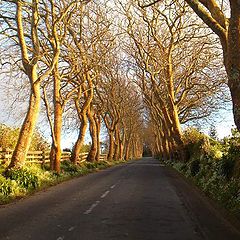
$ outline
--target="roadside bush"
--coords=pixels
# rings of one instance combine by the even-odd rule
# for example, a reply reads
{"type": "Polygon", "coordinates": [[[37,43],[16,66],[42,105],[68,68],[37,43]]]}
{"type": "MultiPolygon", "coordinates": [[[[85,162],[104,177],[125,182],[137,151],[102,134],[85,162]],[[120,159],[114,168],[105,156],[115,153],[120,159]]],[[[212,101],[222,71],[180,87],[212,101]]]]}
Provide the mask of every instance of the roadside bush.
{"type": "Polygon", "coordinates": [[[4,196],[15,195],[20,195],[25,192],[25,190],[21,188],[15,180],[12,180],[8,178],[8,179],[1,175],[0,176],[0,194],[4,196]]]}
{"type": "Polygon", "coordinates": [[[0,193],[3,195],[10,195],[13,191],[12,181],[10,179],[6,179],[4,176],[0,175],[0,193]]]}
{"type": "Polygon", "coordinates": [[[108,162],[106,161],[101,161],[97,163],[97,168],[100,169],[107,168],[105,167],[110,166],[108,162]]]}
{"type": "Polygon", "coordinates": [[[189,166],[191,175],[194,176],[198,174],[200,170],[200,160],[196,159],[198,160],[194,160],[190,162],[189,166]]]}
{"type": "Polygon", "coordinates": [[[186,149],[189,157],[190,158],[186,160],[188,161],[194,158],[199,158],[201,154],[201,147],[204,137],[205,136],[196,129],[191,127],[185,130],[183,135],[183,139],[185,146],[186,149]]]}
{"type": "Polygon", "coordinates": [[[220,176],[215,173],[209,179],[205,179],[205,181],[203,181],[202,188],[210,197],[218,201],[221,205],[227,209],[228,209],[237,214],[238,213],[240,212],[240,184],[239,179],[235,179],[233,178],[227,181],[225,180],[220,176]]]}
{"type": "MultiPolygon", "coordinates": [[[[17,142],[18,137],[20,132],[20,128],[16,128],[8,126],[4,124],[0,124],[0,146],[5,149],[7,148],[14,149],[17,142]]],[[[30,147],[30,150],[35,151],[45,150],[49,149],[49,144],[46,140],[42,134],[39,130],[35,130],[34,134],[33,135],[30,147]]]]}
{"type": "Polygon", "coordinates": [[[26,168],[21,168],[23,169],[13,169],[9,171],[8,176],[11,180],[15,180],[19,185],[20,186],[26,189],[30,189],[29,190],[37,188],[39,185],[39,180],[37,176],[32,172],[30,171],[26,168]]]}
{"type": "Polygon", "coordinates": [[[221,159],[224,153],[224,148],[221,143],[214,139],[209,138],[209,145],[210,143],[209,150],[209,156],[213,158],[214,159],[218,160],[221,159]]]}
{"type": "Polygon", "coordinates": [[[87,169],[92,169],[96,168],[97,163],[89,162],[85,162],[84,165],[87,169]]]}
{"type": "Polygon", "coordinates": [[[235,159],[239,159],[240,157],[240,144],[234,145],[235,144],[230,144],[227,154],[229,158],[235,159]]]}
{"type": "Polygon", "coordinates": [[[174,168],[180,172],[185,173],[187,171],[187,167],[186,163],[180,162],[175,162],[177,163],[171,162],[171,164],[174,168]]]}
{"type": "Polygon", "coordinates": [[[193,182],[203,190],[206,194],[220,203],[221,205],[235,213],[238,214],[240,213],[240,182],[239,178],[234,178],[233,174],[235,162],[234,160],[226,157],[218,161],[217,161],[210,157],[206,157],[205,159],[198,160],[194,160],[186,164],[179,162],[173,164],[173,167],[177,170],[182,173],[188,178],[192,179],[193,182]]]}
{"type": "Polygon", "coordinates": [[[218,196],[217,196],[226,208],[231,209],[235,212],[240,212],[240,183],[238,179],[232,179],[223,185],[222,186],[222,191],[220,191],[218,196]]]}
{"type": "Polygon", "coordinates": [[[99,169],[104,168],[109,165],[107,164],[109,163],[102,161],[98,162],[86,162],[85,161],[84,166],[91,170],[92,169],[99,169]]]}
{"type": "Polygon", "coordinates": [[[197,129],[193,127],[190,127],[188,128],[184,131],[183,137],[185,145],[194,144],[203,140],[204,136],[204,134],[202,133],[197,129]]]}
{"type": "Polygon", "coordinates": [[[188,179],[189,178],[210,197],[218,202],[223,206],[236,214],[240,214],[240,133],[237,131],[233,131],[233,136],[229,138],[225,138],[224,141],[220,142],[215,139],[209,138],[193,128],[190,128],[185,131],[184,135],[186,147],[190,156],[187,163],[177,162],[166,163],[185,175],[188,179]]]}
{"type": "Polygon", "coordinates": [[[28,164],[27,166],[26,164],[26,169],[30,172],[37,177],[38,181],[38,186],[40,186],[44,184],[49,182],[49,183],[54,181],[55,179],[53,174],[50,170],[50,166],[49,168],[43,167],[41,165],[35,164],[28,164]]]}
{"type": "Polygon", "coordinates": [[[79,171],[79,167],[71,162],[69,161],[63,161],[61,164],[61,169],[65,172],[67,172],[73,175],[77,173],[79,171]]]}
{"type": "Polygon", "coordinates": [[[227,156],[225,156],[219,161],[218,166],[218,173],[222,176],[228,179],[230,179],[233,175],[235,164],[235,159],[230,158],[227,156]]]}
{"type": "Polygon", "coordinates": [[[183,135],[183,138],[186,150],[189,157],[190,158],[186,160],[188,161],[192,161],[197,160],[204,158],[207,155],[211,156],[211,145],[208,136],[207,136],[200,132],[195,128],[191,127],[187,129],[186,129],[183,135]]]}

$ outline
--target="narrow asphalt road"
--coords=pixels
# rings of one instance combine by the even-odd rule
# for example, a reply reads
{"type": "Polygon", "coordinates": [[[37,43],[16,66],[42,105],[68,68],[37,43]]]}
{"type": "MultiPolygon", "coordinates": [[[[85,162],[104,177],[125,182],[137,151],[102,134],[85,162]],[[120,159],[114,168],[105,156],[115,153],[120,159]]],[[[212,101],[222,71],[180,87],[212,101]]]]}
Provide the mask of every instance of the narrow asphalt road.
{"type": "Polygon", "coordinates": [[[175,172],[161,165],[158,161],[151,158],[144,158],[140,160],[117,166],[63,183],[15,203],[0,208],[0,239],[28,240],[26,239],[41,240],[119,240],[125,239],[132,240],[186,240],[190,239],[231,240],[240,239],[239,233],[199,192],[175,172]]]}

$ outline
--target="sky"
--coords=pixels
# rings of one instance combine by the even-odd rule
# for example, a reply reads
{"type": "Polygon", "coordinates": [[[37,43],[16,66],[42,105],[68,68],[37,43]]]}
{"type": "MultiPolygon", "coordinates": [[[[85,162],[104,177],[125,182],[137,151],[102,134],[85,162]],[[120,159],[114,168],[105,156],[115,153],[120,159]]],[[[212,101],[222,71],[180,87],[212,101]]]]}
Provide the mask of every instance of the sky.
{"type": "MultiPolygon", "coordinates": [[[[233,117],[232,111],[223,111],[225,110],[221,111],[221,118],[215,118],[214,125],[216,127],[217,133],[218,138],[221,139],[223,138],[231,135],[231,130],[232,128],[236,128],[233,117]]],[[[209,133],[209,129],[210,127],[209,125],[208,131],[205,133],[209,133]]]]}
{"type": "MultiPolygon", "coordinates": [[[[211,119],[211,120],[208,119],[199,121],[196,123],[189,123],[188,126],[190,126],[196,127],[202,132],[209,135],[210,129],[213,125],[214,126],[217,132],[217,136],[219,139],[223,139],[225,137],[231,136],[231,129],[236,128],[236,126],[234,122],[232,109],[231,104],[227,104],[229,105],[226,109],[222,109],[218,112],[214,114],[212,114],[211,119]]],[[[187,126],[183,126],[183,129],[187,127],[187,126]]]]}
{"type": "Polygon", "coordinates": [[[231,130],[232,128],[236,128],[236,126],[234,122],[233,115],[232,111],[221,111],[223,112],[221,116],[223,118],[221,119],[216,119],[216,124],[215,124],[218,135],[218,136],[221,140],[223,137],[231,135],[231,130]]]}

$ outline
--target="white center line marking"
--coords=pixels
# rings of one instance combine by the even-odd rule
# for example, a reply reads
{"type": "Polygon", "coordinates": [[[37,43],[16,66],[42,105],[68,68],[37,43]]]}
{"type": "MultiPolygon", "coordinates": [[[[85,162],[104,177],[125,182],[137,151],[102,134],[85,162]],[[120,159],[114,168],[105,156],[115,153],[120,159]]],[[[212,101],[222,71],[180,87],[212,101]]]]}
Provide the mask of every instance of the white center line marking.
{"type": "Polygon", "coordinates": [[[115,184],[110,187],[112,189],[116,187],[116,184],[115,184]]]}
{"type": "Polygon", "coordinates": [[[111,191],[106,191],[101,197],[101,198],[105,198],[109,193],[111,191]]]}
{"type": "MultiPolygon", "coordinates": [[[[90,208],[83,213],[86,215],[87,215],[91,213],[95,207],[97,207],[100,202],[101,201],[97,201],[93,204],[92,204],[90,208]]],[[[101,195],[101,199],[105,198],[110,192],[112,190],[108,190],[101,195]]],[[[110,189],[114,189],[118,183],[115,184],[110,187],[110,189]]],[[[68,231],[70,231],[74,230],[72,229],[70,230],[68,231]]],[[[120,181],[121,180],[117,181],[120,182],[120,181]]]]}
{"type": "Polygon", "coordinates": [[[56,239],[58,240],[64,240],[64,236],[61,236],[56,239]]]}
{"type": "Polygon", "coordinates": [[[69,232],[74,230],[76,228],[73,226],[68,229],[69,232]]]}
{"type": "Polygon", "coordinates": [[[87,215],[90,214],[93,210],[100,202],[101,201],[97,201],[93,204],[92,204],[90,208],[83,213],[87,215]]]}

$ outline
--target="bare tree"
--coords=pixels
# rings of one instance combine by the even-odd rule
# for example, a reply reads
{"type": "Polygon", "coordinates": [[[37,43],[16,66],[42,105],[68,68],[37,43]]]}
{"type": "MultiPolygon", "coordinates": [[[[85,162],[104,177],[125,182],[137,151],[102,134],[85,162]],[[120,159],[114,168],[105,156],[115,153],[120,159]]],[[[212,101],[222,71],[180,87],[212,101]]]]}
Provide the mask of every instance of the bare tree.
{"type": "Polygon", "coordinates": [[[70,42],[68,46],[71,46],[71,53],[67,55],[75,75],[75,79],[79,86],[79,93],[75,101],[75,105],[77,109],[80,123],[79,135],[73,150],[72,160],[75,164],[77,162],[86,131],[87,127],[87,122],[89,122],[89,128],[92,139],[92,145],[88,157],[88,161],[94,161],[99,159],[100,149],[100,129],[101,121],[99,113],[100,109],[95,99],[96,91],[93,89],[97,89],[99,74],[99,69],[103,68],[103,64],[102,59],[106,58],[112,43],[114,41],[114,37],[111,32],[111,22],[108,18],[108,9],[103,2],[100,4],[93,2],[85,6],[82,6],[74,16],[74,19],[69,28],[72,41],[68,41],[70,42]]]}
{"type": "Polygon", "coordinates": [[[21,64],[20,68],[28,78],[30,91],[29,92],[29,103],[27,113],[23,122],[18,141],[13,154],[11,162],[8,168],[16,168],[20,167],[24,164],[38,116],[40,108],[41,95],[40,86],[42,81],[51,74],[57,62],[59,52],[57,51],[53,53],[48,66],[41,64],[45,51],[41,45],[41,41],[44,37],[43,31],[46,26],[42,17],[42,6],[38,0],[32,0],[31,2],[27,1],[3,1],[1,8],[1,13],[0,17],[2,22],[2,32],[9,38],[9,44],[13,43],[17,47],[20,49],[21,55],[20,59],[22,64],[21,64]]]}
{"type": "Polygon", "coordinates": [[[58,59],[49,78],[43,83],[44,101],[46,107],[49,123],[51,128],[52,142],[50,157],[51,169],[59,173],[60,172],[61,148],[61,140],[64,108],[67,103],[76,92],[78,92],[78,85],[76,86],[72,80],[72,70],[65,58],[69,53],[66,44],[70,34],[68,30],[70,23],[73,19],[73,13],[78,11],[78,7],[82,5],[82,2],[65,0],[67,1],[55,2],[51,2],[49,7],[47,2],[45,2],[45,12],[44,17],[46,24],[46,38],[50,44],[43,46],[47,49],[49,49],[49,54],[45,56],[45,61],[47,65],[51,57],[52,53],[58,52],[58,59]],[[48,86],[52,97],[52,105],[49,101],[47,91],[48,86]],[[51,110],[51,105],[53,109],[51,110]]]}
{"type": "MultiPolygon", "coordinates": [[[[219,37],[222,47],[223,53],[224,63],[228,78],[228,84],[231,94],[233,105],[233,110],[234,120],[237,127],[240,132],[240,83],[239,85],[240,77],[240,65],[239,61],[240,57],[240,3],[234,0],[230,0],[225,9],[223,3],[220,3],[220,1],[212,0],[185,0],[193,10],[213,32],[219,37]],[[228,19],[228,9],[230,9],[230,16],[228,19]]],[[[147,3],[141,2],[142,7],[150,6],[159,2],[165,2],[161,0],[156,1],[148,1],[147,3]]]]}
{"type": "Polygon", "coordinates": [[[154,5],[146,9],[142,9],[133,0],[132,4],[123,7],[127,21],[127,32],[132,41],[132,45],[127,44],[126,51],[132,58],[134,62],[132,68],[136,73],[139,80],[139,84],[145,97],[145,101],[150,109],[153,121],[156,125],[159,147],[165,147],[166,155],[177,150],[181,151],[181,159],[185,159],[184,146],[181,130],[181,122],[187,121],[207,116],[209,115],[214,107],[213,103],[216,98],[214,97],[224,83],[224,81],[216,81],[216,77],[211,82],[211,87],[205,83],[209,81],[211,73],[211,68],[216,63],[214,54],[209,53],[209,49],[214,46],[214,41],[212,47],[208,42],[210,38],[208,32],[200,31],[201,26],[190,19],[186,20],[189,15],[189,11],[185,4],[172,4],[161,9],[154,5]],[[139,68],[140,70],[133,69],[139,68]]]}
{"type": "Polygon", "coordinates": [[[103,108],[102,111],[102,115],[108,134],[108,161],[133,158],[141,155],[142,153],[141,142],[142,144],[141,127],[142,122],[141,109],[142,105],[140,95],[137,90],[137,86],[129,80],[126,74],[127,70],[125,67],[125,61],[119,54],[119,48],[116,48],[111,57],[108,57],[106,66],[109,66],[101,74],[101,79],[97,89],[98,98],[103,108]]]}

